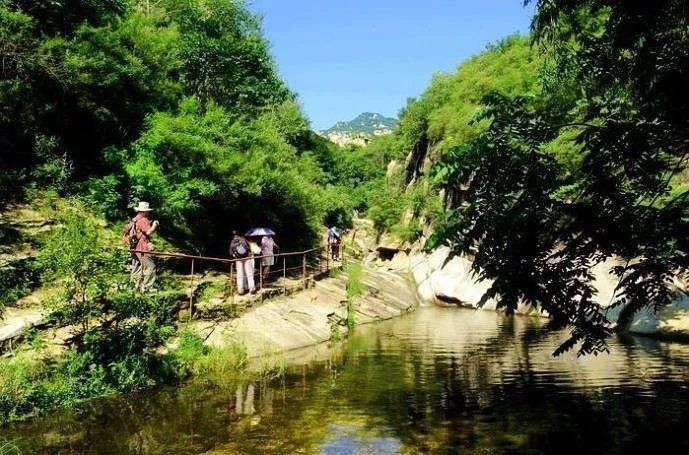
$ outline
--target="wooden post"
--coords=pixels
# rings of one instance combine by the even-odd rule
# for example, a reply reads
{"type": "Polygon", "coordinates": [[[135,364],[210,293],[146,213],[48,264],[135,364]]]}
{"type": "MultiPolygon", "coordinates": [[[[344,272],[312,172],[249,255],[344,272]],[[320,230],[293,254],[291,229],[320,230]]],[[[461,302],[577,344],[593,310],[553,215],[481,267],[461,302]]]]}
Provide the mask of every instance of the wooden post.
{"type": "Polygon", "coordinates": [[[195,262],[193,258],[192,257],[191,264],[190,289],[189,313],[189,321],[191,321],[193,316],[193,306],[194,284],[195,262]]]}
{"type": "Polygon", "coordinates": [[[234,270],[234,262],[230,262],[230,293],[233,297],[234,295],[236,290],[235,289],[234,270]]]}
{"type": "Polygon", "coordinates": [[[287,257],[283,256],[283,292],[285,296],[287,294],[287,290],[286,271],[286,258],[287,257]]]}
{"type": "Polygon", "coordinates": [[[306,267],[306,253],[303,253],[302,260],[303,277],[303,281],[304,289],[307,289],[306,267]]]}
{"type": "Polygon", "coordinates": [[[259,269],[258,267],[259,275],[259,287],[261,296],[261,300],[262,302],[264,298],[264,294],[263,285],[264,285],[263,280],[263,271],[262,258],[258,258],[259,264],[259,269]]]}

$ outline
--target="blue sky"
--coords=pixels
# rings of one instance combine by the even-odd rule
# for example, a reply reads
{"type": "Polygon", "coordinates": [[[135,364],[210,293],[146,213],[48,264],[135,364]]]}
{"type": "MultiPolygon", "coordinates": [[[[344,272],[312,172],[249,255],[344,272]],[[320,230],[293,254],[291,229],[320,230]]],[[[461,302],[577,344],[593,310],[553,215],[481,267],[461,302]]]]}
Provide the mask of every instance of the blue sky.
{"type": "Polygon", "coordinates": [[[418,96],[428,85],[434,73],[453,71],[461,61],[482,51],[487,45],[515,32],[527,33],[534,7],[524,7],[521,0],[250,0],[250,8],[262,16],[265,34],[270,41],[280,72],[290,86],[299,96],[301,104],[315,129],[324,129],[341,120],[349,120],[362,112],[376,112],[395,117],[408,98],[418,96]]]}

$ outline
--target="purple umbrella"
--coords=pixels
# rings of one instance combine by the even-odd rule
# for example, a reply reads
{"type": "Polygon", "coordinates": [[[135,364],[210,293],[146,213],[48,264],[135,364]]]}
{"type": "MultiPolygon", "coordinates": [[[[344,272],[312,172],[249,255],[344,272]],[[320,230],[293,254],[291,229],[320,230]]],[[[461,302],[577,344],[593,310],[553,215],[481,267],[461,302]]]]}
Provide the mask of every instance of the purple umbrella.
{"type": "Polygon", "coordinates": [[[254,228],[249,230],[245,235],[249,237],[268,236],[273,236],[277,234],[272,230],[273,229],[262,227],[257,227],[259,228],[254,228]]]}

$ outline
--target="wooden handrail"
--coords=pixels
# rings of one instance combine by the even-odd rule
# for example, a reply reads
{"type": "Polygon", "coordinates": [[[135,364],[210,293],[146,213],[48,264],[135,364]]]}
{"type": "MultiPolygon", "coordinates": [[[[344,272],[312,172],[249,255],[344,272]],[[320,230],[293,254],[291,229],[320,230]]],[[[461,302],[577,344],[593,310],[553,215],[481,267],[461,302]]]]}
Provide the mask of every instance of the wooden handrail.
{"type": "MultiPolygon", "coordinates": [[[[232,295],[234,296],[235,269],[240,266],[235,264],[240,261],[261,259],[269,257],[273,257],[282,258],[282,270],[277,270],[270,273],[281,273],[283,280],[282,286],[283,292],[286,296],[288,290],[287,281],[287,271],[293,271],[300,270],[303,289],[307,289],[309,284],[309,280],[313,281],[318,273],[322,273],[320,259],[316,267],[313,267],[311,277],[308,273],[307,260],[306,254],[317,252],[325,252],[327,259],[326,272],[330,270],[330,263],[329,259],[331,252],[328,247],[321,247],[295,252],[281,253],[270,255],[249,256],[242,258],[224,258],[178,253],[174,253],[150,251],[145,251],[133,249],[128,251],[133,253],[158,257],[166,257],[190,260],[191,266],[189,281],[190,292],[189,299],[189,321],[194,317],[194,293],[195,275],[197,272],[196,261],[210,261],[225,264],[229,264],[232,295]],[[287,268],[286,257],[301,257],[300,263],[297,267],[287,268]]],[[[258,273],[260,284],[259,288],[263,289],[263,271],[262,264],[254,274],[258,273]]],[[[261,294],[261,301],[263,298],[263,294],[261,294]]],[[[143,267],[140,272],[143,273],[143,267]]]]}
{"type": "Polygon", "coordinates": [[[268,257],[289,257],[305,255],[323,249],[321,248],[313,248],[308,250],[297,252],[280,253],[271,255],[252,256],[248,256],[244,258],[222,258],[206,256],[182,254],[183,253],[169,253],[152,251],[130,250],[133,253],[143,254],[161,257],[170,257],[183,259],[204,260],[225,263],[233,263],[251,258],[256,259],[260,259],[268,257]]]}

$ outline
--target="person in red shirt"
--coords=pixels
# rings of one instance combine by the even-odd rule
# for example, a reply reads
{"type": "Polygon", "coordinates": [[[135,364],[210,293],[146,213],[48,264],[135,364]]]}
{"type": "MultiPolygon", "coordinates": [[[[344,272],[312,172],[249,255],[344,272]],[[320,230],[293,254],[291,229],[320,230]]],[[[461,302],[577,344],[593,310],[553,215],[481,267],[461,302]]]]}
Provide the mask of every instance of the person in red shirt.
{"type": "Polygon", "coordinates": [[[137,280],[136,289],[145,292],[151,288],[156,279],[156,267],[152,256],[145,253],[153,250],[150,240],[151,235],[156,231],[159,225],[158,221],[150,222],[149,217],[152,210],[147,202],[140,202],[135,209],[137,214],[133,221],[135,224],[137,240],[136,248],[136,253],[141,265],[140,270],[140,274],[137,280]]]}

